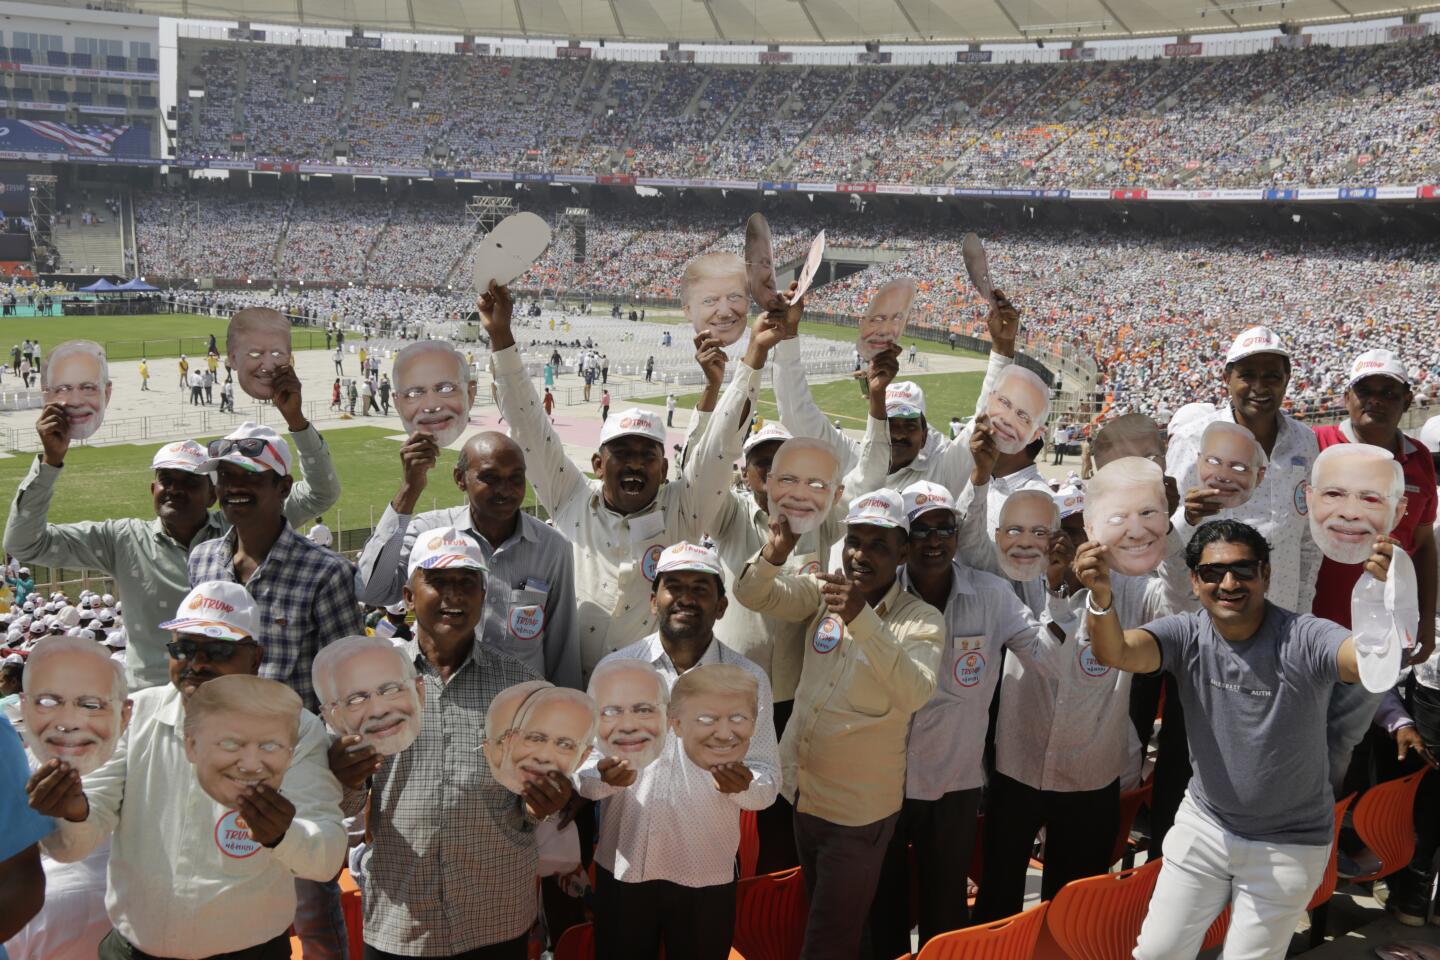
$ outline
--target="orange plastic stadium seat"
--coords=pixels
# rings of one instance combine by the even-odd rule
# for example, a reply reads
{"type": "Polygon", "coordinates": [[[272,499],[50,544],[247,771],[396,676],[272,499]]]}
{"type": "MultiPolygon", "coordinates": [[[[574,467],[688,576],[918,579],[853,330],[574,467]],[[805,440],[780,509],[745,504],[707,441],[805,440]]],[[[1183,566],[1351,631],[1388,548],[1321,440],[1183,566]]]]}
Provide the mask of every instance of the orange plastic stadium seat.
{"type": "Polygon", "coordinates": [[[736,924],[733,942],[734,953],[745,960],[796,960],[803,943],[808,910],[808,900],[800,868],[794,868],[788,871],[742,879],[738,883],[736,897],[736,924]]]}
{"type": "Polygon", "coordinates": [[[594,960],[595,950],[593,923],[588,922],[567,928],[557,942],[554,954],[554,960],[594,960]]]}
{"type": "Polygon", "coordinates": [[[1115,844],[1110,861],[1112,865],[1128,856],[1129,862],[1133,864],[1133,854],[1128,852],[1131,828],[1139,809],[1150,802],[1152,794],[1153,778],[1146,781],[1140,786],[1121,795],[1119,801],[1119,818],[1115,844]]]}
{"type": "Polygon", "coordinates": [[[1061,888],[1052,901],[1047,918],[1048,929],[1058,944],[1072,960],[1130,960],[1161,866],[1161,861],[1156,858],[1137,868],[1074,881],[1061,888]]]}
{"type": "MultiPolygon", "coordinates": [[[[1049,906],[1049,902],[1041,902],[1033,908],[1005,919],[942,934],[930,940],[914,960],[1029,960],[1042,930],[1049,906]]],[[[912,960],[912,954],[907,954],[899,960],[912,960]]]]}
{"type": "Polygon", "coordinates": [[[346,923],[350,957],[359,958],[364,955],[363,925],[363,903],[360,892],[348,869],[343,869],[338,880],[341,896],[341,904],[343,916],[346,923]]]}
{"type": "Polygon", "coordinates": [[[1359,837],[1380,861],[1380,868],[1372,874],[1351,878],[1351,882],[1362,883],[1388,876],[1408,865],[1414,853],[1415,841],[1413,813],[1414,798],[1420,782],[1428,771],[1422,771],[1377,785],[1361,796],[1352,815],[1352,824],[1359,837]]]}

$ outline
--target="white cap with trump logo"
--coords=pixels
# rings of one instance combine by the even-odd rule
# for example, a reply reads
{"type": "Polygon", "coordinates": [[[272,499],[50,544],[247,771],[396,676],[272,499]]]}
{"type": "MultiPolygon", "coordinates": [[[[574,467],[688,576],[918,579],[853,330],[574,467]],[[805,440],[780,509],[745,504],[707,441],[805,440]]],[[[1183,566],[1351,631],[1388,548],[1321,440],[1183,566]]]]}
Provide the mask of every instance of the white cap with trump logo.
{"type": "Polygon", "coordinates": [[[1227,365],[1256,354],[1269,353],[1289,357],[1289,353],[1278,335],[1263,325],[1249,328],[1235,338],[1226,354],[1225,361],[1227,365]]]}
{"type": "Polygon", "coordinates": [[[941,485],[927,481],[918,481],[904,488],[901,494],[904,502],[906,520],[911,523],[918,515],[935,510],[946,510],[952,513],[958,513],[954,497],[948,489],[941,485]]]}
{"type": "Polygon", "coordinates": [[[902,381],[890,384],[886,389],[885,404],[887,418],[916,419],[925,416],[925,402],[923,390],[912,381],[902,381]]]}
{"type": "Polygon", "coordinates": [[[660,555],[656,565],[656,577],[668,572],[685,571],[707,572],[723,577],[720,559],[716,551],[708,546],[682,541],[666,548],[660,555]]]}
{"type": "Polygon", "coordinates": [[[1406,386],[1411,383],[1405,366],[1392,351],[1384,349],[1373,349],[1360,354],[1352,363],[1346,388],[1353,388],[1358,381],[1367,377],[1376,375],[1389,377],[1406,386]]]}
{"type": "Polygon", "coordinates": [[[901,529],[908,532],[909,525],[902,496],[893,489],[882,488],[857,498],[852,502],[844,521],[847,526],[866,525],[901,529]]]}
{"type": "Polygon", "coordinates": [[[666,440],[666,432],[662,419],[656,414],[637,407],[623,410],[609,416],[606,420],[600,436],[600,447],[623,436],[642,436],[664,445],[666,440]]]}
{"type": "Polygon", "coordinates": [[[488,569],[483,553],[476,541],[453,527],[445,527],[426,531],[418,535],[413,545],[407,567],[407,576],[413,575],[417,569],[474,569],[487,573],[488,569]]]}
{"type": "Polygon", "coordinates": [[[240,640],[257,637],[259,618],[254,600],[242,585],[228,581],[208,581],[196,585],[184,599],[177,610],[176,618],[159,624],[160,629],[200,635],[213,639],[240,640]]]}

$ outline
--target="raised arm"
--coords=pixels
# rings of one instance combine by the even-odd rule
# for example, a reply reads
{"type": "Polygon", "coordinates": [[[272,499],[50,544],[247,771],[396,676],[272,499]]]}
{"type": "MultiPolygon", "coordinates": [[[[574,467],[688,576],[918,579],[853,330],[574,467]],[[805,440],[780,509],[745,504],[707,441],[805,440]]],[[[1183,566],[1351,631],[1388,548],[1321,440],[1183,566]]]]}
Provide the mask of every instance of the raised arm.
{"type": "Polygon", "coordinates": [[[1154,673],[1163,665],[1156,637],[1142,629],[1123,630],[1115,607],[1110,578],[1107,547],[1096,542],[1087,542],[1078,549],[1075,564],[1076,575],[1089,592],[1086,611],[1086,627],[1094,655],[1101,664],[1134,673],[1154,673]]]}
{"type": "Polygon", "coordinates": [[[283,365],[276,368],[273,381],[273,398],[276,409],[282,414],[293,439],[303,476],[293,487],[284,505],[284,512],[291,525],[297,527],[319,516],[338,502],[341,494],[341,483],[328,448],[322,436],[304,416],[301,384],[292,366],[283,365]]]}
{"type": "Polygon", "coordinates": [[[818,439],[827,444],[842,464],[842,473],[849,473],[859,459],[859,444],[836,428],[814,402],[801,360],[797,323],[786,331],[787,336],[774,350],[775,369],[772,383],[781,422],[793,435],[818,439]]]}
{"type": "Polygon", "coordinates": [[[790,622],[805,622],[817,615],[822,596],[816,578],[802,575],[780,575],[781,569],[793,550],[798,538],[789,530],[788,520],[777,514],[771,518],[769,539],[766,544],[748,563],[733,587],[736,600],[749,609],[790,622]]]}
{"type": "Polygon", "coordinates": [[[85,522],[61,525],[48,523],[48,512],[56,482],[61,474],[70,443],[68,423],[61,404],[50,404],[43,409],[36,425],[44,450],[36,458],[15,492],[5,526],[3,546],[5,551],[21,562],[92,569],[113,575],[117,562],[117,532],[126,521],[85,522]]]}
{"type": "Polygon", "coordinates": [[[994,302],[987,317],[987,326],[990,334],[991,346],[984,380],[977,401],[975,413],[977,417],[985,412],[989,397],[1000,374],[1014,360],[1020,322],[1019,313],[1002,291],[994,289],[994,302]]]}
{"type": "Polygon", "coordinates": [[[513,437],[524,448],[528,477],[540,502],[552,515],[584,485],[584,474],[564,453],[563,444],[545,414],[539,397],[525,372],[511,330],[512,299],[507,288],[492,285],[479,302],[479,312],[493,351],[498,403],[502,416],[511,424],[513,437]]]}
{"type": "Polygon", "coordinates": [[[383,606],[396,602],[401,596],[409,554],[419,530],[414,529],[414,510],[428,482],[428,474],[438,461],[439,449],[432,436],[426,433],[416,433],[400,449],[402,480],[400,488],[387,506],[362,552],[357,565],[357,600],[372,606],[383,606]]]}
{"type": "Polygon", "coordinates": [[[888,473],[891,453],[888,420],[884,399],[886,390],[898,372],[899,349],[897,345],[882,353],[871,361],[869,372],[868,416],[865,435],[860,445],[858,463],[845,477],[843,482],[849,498],[857,497],[884,486],[888,473]]]}

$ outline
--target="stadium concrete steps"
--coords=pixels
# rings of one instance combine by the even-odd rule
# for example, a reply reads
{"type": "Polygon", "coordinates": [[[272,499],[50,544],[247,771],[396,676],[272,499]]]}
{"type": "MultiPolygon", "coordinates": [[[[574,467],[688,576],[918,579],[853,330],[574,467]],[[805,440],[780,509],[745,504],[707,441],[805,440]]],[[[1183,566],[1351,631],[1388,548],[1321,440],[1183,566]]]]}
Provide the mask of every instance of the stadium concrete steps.
{"type": "Polygon", "coordinates": [[[53,238],[62,266],[71,272],[116,275],[125,274],[125,264],[122,221],[101,206],[103,222],[87,226],[80,223],[78,212],[73,217],[73,226],[54,225],[53,238]]]}

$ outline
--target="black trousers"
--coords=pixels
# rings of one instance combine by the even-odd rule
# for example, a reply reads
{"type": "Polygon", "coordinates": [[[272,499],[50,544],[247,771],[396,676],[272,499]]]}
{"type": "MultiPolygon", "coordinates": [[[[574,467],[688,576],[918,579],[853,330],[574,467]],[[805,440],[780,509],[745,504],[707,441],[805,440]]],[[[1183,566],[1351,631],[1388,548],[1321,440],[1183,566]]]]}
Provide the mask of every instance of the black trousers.
{"type": "MultiPolygon", "coordinates": [[[[796,851],[793,808],[783,795],[778,795],[773,804],[757,813],[757,827],[759,835],[759,854],[757,860],[757,874],[763,875],[793,868],[800,864],[796,851]]],[[[787,700],[774,703],[773,714],[777,739],[781,737],[793,710],[794,700],[787,700]]]]}
{"type": "MultiPolygon", "coordinates": [[[[459,954],[452,955],[446,960],[526,960],[528,953],[528,933],[511,940],[478,948],[459,954]]],[[[364,951],[364,960],[411,960],[413,959],[380,951],[367,944],[364,951]]],[[[287,949],[286,958],[289,954],[287,949]]]]}
{"type": "Polygon", "coordinates": [[[948,793],[936,800],[905,799],[899,822],[882,864],[879,884],[870,913],[870,956],[875,960],[891,960],[910,951],[910,855],[914,856],[918,878],[917,908],[920,946],[939,934],[968,926],[967,871],[972,859],[977,830],[977,816],[982,790],[976,788],[948,793]]]}
{"type": "MultiPolygon", "coordinates": [[[[1408,893],[1423,886],[1426,891],[1435,873],[1434,859],[1440,847],[1440,776],[1432,772],[1421,781],[1415,797],[1414,812],[1416,846],[1409,868],[1391,876],[1386,880],[1392,891],[1399,889],[1408,893]]],[[[1406,706],[1415,722],[1415,729],[1432,753],[1440,752],[1440,692],[1420,684],[1412,676],[1403,689],[1406,706]]],[[[1383,781],[1418,771],[1424,764],[1411,752],[1403,764],[1395,761],[1395,748],[1392,741],[1374,750],[1377,780],[1383,781]]]]}
{"type": "Polygon", "coordinates": [[[1152,738],[1155,718],[1162,690],[1165,697],[1160,731],[1156,737],[1157,749],[1149,816],[1150,837],[1149,850],[1159,855],[1165,835],[1173,824],[1175,816],[1192,774],[1183,709],[1174,677],[1167,672],[1159,675],[1134,675],[1131,684],[1130,714],[1143,752],[1152,738]]]}
{"type": "Polygon", "coordinates": [[[860,957],[869,913],[880,877],[880,869],[900,815],[899,811],[881,820],[859,826],[845,826],[796,811],[794,819],[797,848],[810,905],[800,960],[855,960],[860,957]]]}
{"type": "MultiPolygon", "coordinates": [[[[283,934],[267,942],[242,950],[213,955],[207,960],[289,960],[291,949],[289,937],[283,934]]],[[[97,953],[98,960],[163,960],[163,958],[143,952],[133,946],[113,928],[102,940],[98,946],[97,953]]]]}
{"type": "Polygon", "coordinates": [[[597,864],[595,910],[596,960],[651,960],[658,957],[663,943],[666,957],[690,960],[728,960],[735,926],[736,882],[697,888],[660,880],[631,883],[616,880],[612,874],[597,864]]]}
{"type": "Polygon", "coordinates": [[[1026,874],[1035,837],[1041,826],[1046,827],[1042,899],[1049,900],[1066,882],[1107,872],[1119,822],[1119,780],[1095,791],[1040,791],[997,772],[989,786],[983,836],[983,875],[973,917],[975,922],[989,922],[1019,913],[1023,906],[1026,874]]]}

